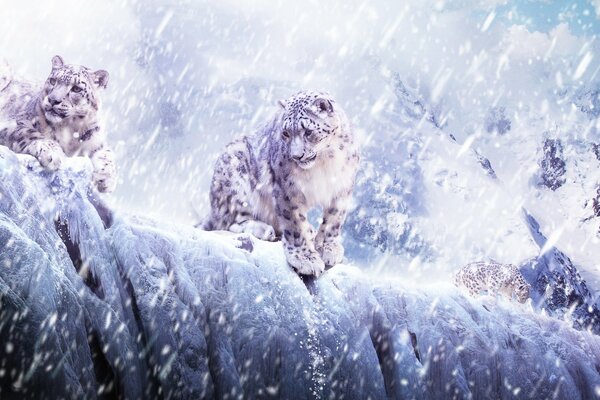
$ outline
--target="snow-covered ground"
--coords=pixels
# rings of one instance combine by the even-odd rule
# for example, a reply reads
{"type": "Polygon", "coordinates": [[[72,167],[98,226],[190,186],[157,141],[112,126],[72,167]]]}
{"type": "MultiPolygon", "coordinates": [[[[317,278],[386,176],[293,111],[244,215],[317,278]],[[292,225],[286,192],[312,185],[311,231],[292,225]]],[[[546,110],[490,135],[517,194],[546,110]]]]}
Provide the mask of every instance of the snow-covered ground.
{"type": "Polygon", "coordinates": [[[184,225],[167,225],[153,220],[112,211],[89,187],[91,166],[85,158],[68,159],[65,168],[55,173],[45,172],[31,156],[18,156],[0,146],[0,338],[0,398],[102,397],[115,395],[127,398],[275,397],[284,398],[483,398],[591,398],[600,395],[600,337],[539,312],[532,302],[523,305],[489,297],[473,300],[448,284],[412,285],[401,278],[381,279],[348,265],[337,265],[316,281],[300,279],[286,263],[280,243],[261,242],[249,236],[201,231],[184,225]]]}

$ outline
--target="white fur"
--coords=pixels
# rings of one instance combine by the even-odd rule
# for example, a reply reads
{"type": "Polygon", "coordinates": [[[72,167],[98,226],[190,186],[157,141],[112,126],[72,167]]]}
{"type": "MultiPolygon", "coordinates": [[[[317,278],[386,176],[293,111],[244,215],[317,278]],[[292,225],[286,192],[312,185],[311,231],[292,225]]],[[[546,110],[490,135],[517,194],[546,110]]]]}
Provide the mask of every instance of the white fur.
{"type": "Polygon", "coordinates": [[[66,155],[70,157],[75,156],[87,156],[91,150],[99,147],[99,146],[105,139],[102,131],[96,132],[96,134],[86,141],[80,141],[80,138],[83,133],[77,132],[73,132],[71,124],[69,126],[62,129],[57,129],[53,132],[54,138],[60,145],[66,155]]]}
{"type": "Polygon", "coordinates": [[[254,213],[254,217],[269,224],[277,229],[278,223],[275,211],[275,205],[273,196],[272,183],[265,183],[266,175],[262,175],[262,179],[258,184],[256,190],[253,194],[253,204],[255,205],[253,209],[254,213]]]}
{"type": "Polygon", "coordinates": [[[328,207],[334,199],[340,197],[341,192],[353,186],[355,171],[351,168],[347,167],[346,152],[341,151],[337,150],[327,150],[317,158],[314,166],[307,170],[298,167],[296,171],[296,183],[304,194],[309,207],[319,206],[324,207],[328,207]],[[328,154],[334,154],[331,159],[328,154]]]}

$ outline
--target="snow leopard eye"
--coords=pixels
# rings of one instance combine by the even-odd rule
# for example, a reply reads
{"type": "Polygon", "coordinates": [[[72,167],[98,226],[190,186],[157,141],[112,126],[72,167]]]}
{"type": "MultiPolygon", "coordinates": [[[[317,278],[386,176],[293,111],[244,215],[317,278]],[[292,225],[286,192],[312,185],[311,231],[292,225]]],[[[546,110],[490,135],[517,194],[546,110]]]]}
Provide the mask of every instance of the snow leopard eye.
{"type": "Polygon", "coordinates": [[[54,78],[50,78],[49,81],[50,85],[54,86],[56,83],[56,79],[54,78]]]}
{"type": "Polygon", "coordinates": [[[311,136],[313,132],[312,130],[307,130],[309,129],[305,130],[305,137],[307,137],[307,138],[311,136]]]}
{"type": "Polygon", "coordinates": [[[290,134],[289,132],[284,130],[283,132],[282,130],[282,134],[283,138],[288,139],[290,138],[290,134]]]}
{"type": "Polygon", "coordinates": [[[78,93],[82,91],[82,89],[80,87],[75,85],[76,86],[73,86],[71,90],[73,91],[71,92],[78,93]]]}

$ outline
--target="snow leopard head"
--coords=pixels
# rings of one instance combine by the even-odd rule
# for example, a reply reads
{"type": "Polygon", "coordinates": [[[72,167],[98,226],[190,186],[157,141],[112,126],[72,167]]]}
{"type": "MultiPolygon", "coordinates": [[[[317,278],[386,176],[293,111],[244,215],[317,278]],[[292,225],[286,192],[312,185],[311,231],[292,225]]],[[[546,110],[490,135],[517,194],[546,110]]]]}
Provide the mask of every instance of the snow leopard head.
{"type": "Polygon", "coordinates": [[[341,121],[336,109],[335,101],[328,93],[308,90],[297,93],[286,100],[280,102],[283,112],[281,131],[281,137],[285,144],[285,148],[288,153],[290,159],[303,169],[309,169],[313,167],[323,150],[327,148],[332,138],[340,128],[341,121]]]}
{"type": "Polygon", "coordinates": [[[513,283],[514,287],[514,292],[517,298],[520,303],[525,303],[530,295],[530,286],[519,273],[519,276],[516,277],[513,283]]]}
{"type": "Polygon", "coordinates": [[[99,106],[98,90],[106,87],[108,80],[108,74],[105,70],[92,71],[84,66],[65,64],[61,56],[54,56],[52,60],[52,70],[45,82],[42,92],[42,108],[47,121],[51,124],[58,124],[70,120],[83,120],[94,117],[99,106]]]}

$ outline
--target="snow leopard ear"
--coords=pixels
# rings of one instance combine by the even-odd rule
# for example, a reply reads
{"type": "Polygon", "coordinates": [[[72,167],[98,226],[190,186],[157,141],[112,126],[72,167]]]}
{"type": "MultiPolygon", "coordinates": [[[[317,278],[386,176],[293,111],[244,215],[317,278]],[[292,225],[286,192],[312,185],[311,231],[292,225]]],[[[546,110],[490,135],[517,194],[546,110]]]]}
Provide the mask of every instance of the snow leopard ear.
{"type": "Polygon", "coordinates": [[[92,78],[95,85],[100,88],[106,88],[108,82],[109,76],[108,72],[104,70],[98,70],[92,73],[92,78]]]}
{"type": "Polygon", "coordinates": [[[319,114],[323,113],[332,114],[333,112],[333,106],[331,101],[327,99],[321,98],[317,98],[313,104],[319,114]]]}
{"type": "Polygon", "coordinates": [[[64,65],[64,61],[63,60],[59,55],[55,55],[52,59],[51,61],[52,63],[52,69],[57,69],[63,66],[64,65]]]}
{"type": "Polygon", "coordinates": [[[281,108],[285,110],[286,109],[286,105],[287,105],[285,101],[286,100],[278,100],[278,103],[281,108]]]}

